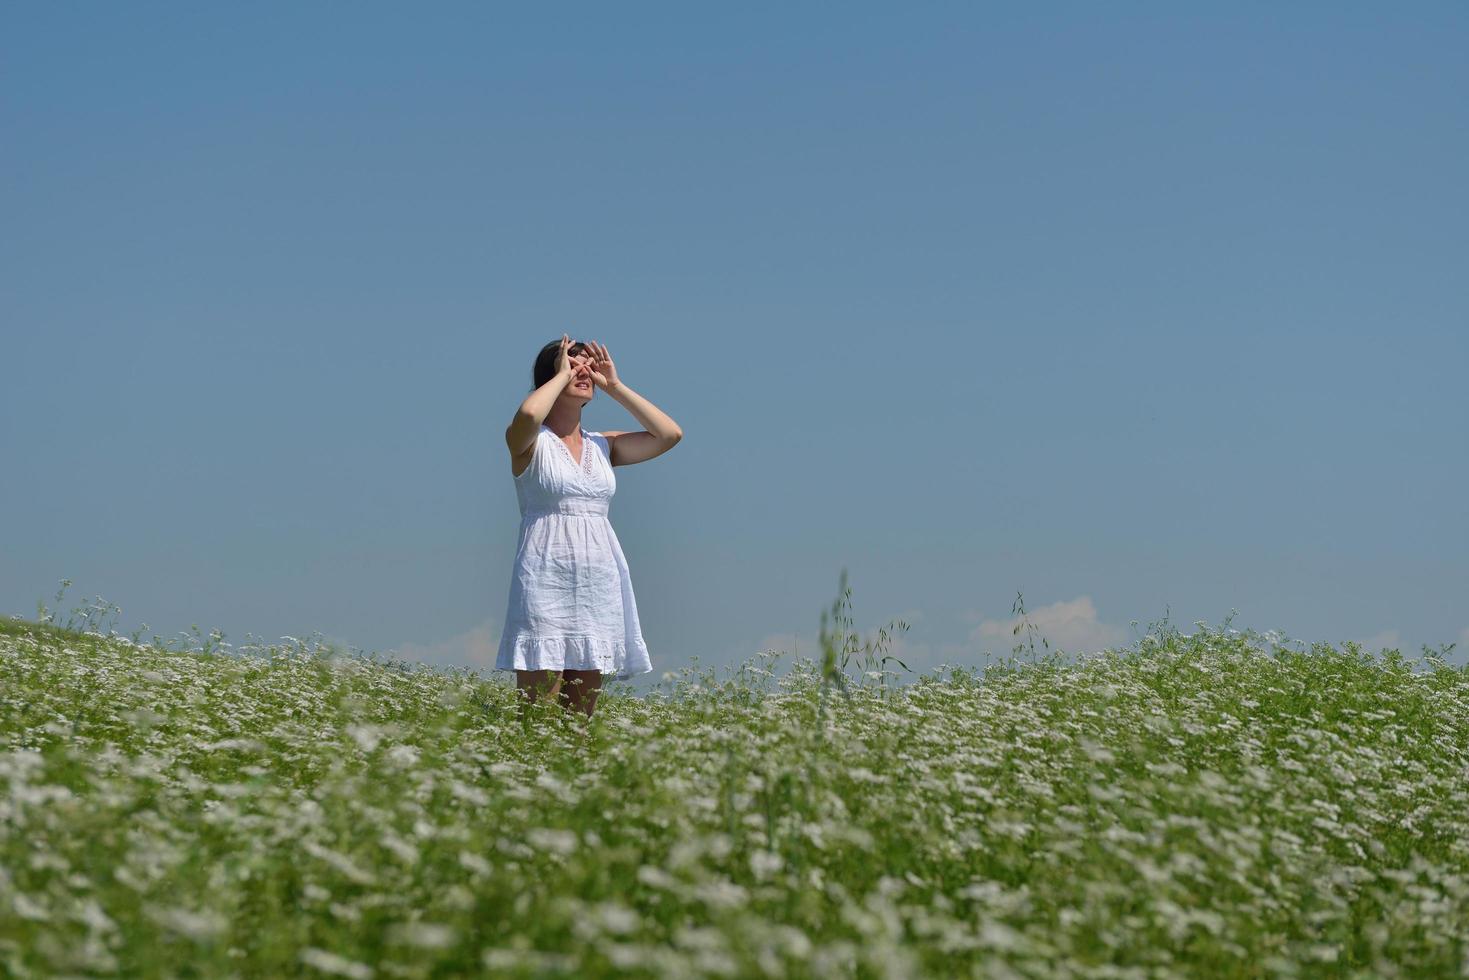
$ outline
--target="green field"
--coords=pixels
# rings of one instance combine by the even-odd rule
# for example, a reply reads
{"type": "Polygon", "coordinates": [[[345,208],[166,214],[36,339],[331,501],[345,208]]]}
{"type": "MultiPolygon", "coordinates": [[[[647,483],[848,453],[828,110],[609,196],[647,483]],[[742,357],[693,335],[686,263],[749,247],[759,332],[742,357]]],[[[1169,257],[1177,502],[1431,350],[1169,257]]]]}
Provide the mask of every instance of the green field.
{"type": "Polygon", "coordinates": [[[546,976],[895,977],[1464,976],[1469,963],[1469,675],[1440,660],[1320,646],[1292,651],[1229,628],[1153,629],[1133,647],[1077,659],[1048,656],[936,673],[896,687],[879,673],[764,653],[735,673],[686,669],[643,696],[609,687],[588,727],[552,704],[521,717],[508,677],[432,670],[298,645],[249,656],[179,650],[11,619],[0,621],[0,975],[15,977],[546,976]]]}

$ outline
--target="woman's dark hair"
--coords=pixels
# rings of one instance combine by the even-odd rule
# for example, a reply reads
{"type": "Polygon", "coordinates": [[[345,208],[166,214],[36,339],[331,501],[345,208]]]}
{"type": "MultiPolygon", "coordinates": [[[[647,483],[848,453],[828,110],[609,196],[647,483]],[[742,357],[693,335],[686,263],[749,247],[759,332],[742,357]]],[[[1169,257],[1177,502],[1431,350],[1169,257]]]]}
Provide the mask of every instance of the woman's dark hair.
{"type": "MultiPolygon", "coordinates": [[[[556,364],[562,340],[559,338],[543,346],[536,359],[533,370],[534,389],[538,389],[549,381],[556,374],[556,364]]],[[[577,341],[568,346],[568,356],[573,358],[582,353],[591,353],[584,343],[577,341]]]]}

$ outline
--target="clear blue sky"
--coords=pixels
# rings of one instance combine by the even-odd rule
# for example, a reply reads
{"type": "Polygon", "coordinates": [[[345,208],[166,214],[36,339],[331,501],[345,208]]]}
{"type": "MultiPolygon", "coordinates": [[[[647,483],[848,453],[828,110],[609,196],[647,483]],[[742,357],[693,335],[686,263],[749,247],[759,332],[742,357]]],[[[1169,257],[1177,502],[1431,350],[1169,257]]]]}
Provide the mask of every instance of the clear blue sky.
{"type": "MultiPolygon", "coordinates": [[[[494,654],[519,520],[502,431],[529,386],[534,353],[560,333],[606,342],[625,381],[684,427],[685,441],[659,460],[621,470],[611,517],[628,555],[655,671],[733,662],[773,644],[808,655],[845,565],[859,630],[906,616],[905,651],[920,668],[1007,653],[1016,592],[1063,648],[1130,642],[1153,619],[1272,629],[1308,641],[1469,647],[1469,417],[1464,382],[1469,345],[1469,8],[1461,4],[991,5],[254,5],[8,3],[0,14],[0,466],[0,612],[27,616],[69,576],[68,606],[97,595],[123,606],[122,631],[221,627],[230,642],[319,632],[355,647],[475,664],[494,654]]],[[[637,427],[600,391],[583,416],[590,430],[637,427]]]]}

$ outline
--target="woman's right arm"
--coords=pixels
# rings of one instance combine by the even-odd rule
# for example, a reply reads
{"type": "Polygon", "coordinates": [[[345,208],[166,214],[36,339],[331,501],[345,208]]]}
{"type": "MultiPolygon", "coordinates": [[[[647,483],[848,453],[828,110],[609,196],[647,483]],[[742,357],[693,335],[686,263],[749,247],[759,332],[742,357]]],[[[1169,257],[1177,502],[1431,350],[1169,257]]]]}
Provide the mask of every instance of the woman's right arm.
{"type": "Polygon", "coordinates": [[[558,371],[553,377],[526,397],[517,410],[505,434],[506,442],[512,456],[526,455],[535,447],[535,440],[541,426],[553,405],[573,376],[573,369],[566,352],[570,345],[569,339],[564,334],[561,354],[558,359],[558,371]]]}

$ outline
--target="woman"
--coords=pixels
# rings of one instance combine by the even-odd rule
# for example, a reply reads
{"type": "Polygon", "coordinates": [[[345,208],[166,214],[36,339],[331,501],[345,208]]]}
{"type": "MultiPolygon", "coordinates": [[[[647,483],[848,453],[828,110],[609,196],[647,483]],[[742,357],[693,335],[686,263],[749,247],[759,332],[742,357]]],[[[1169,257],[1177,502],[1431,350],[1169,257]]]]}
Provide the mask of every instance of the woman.
{"type": "Polygon", "coordinates": [[[599,343],[574,343],[566,335],[542,348],[533,368],[534,391],[525,398],[505,433],[522,518],[505,623],[495,668],[517,671],[517,689],[523,694],[522,717],[539,692],[549,693],[567,708],[591,716],[605,674],[625,678],[653,670],[640,628],[628,565],[607,514],[617,483],[611,467],[643,462],[663,454],[682,439],[682,430],[673,420],[620,381],[607,348],[599,343]],[[594,385],[625,406],[647,430],[590,432],[580,428],[582,409],[593,397],[594,385]]]}

